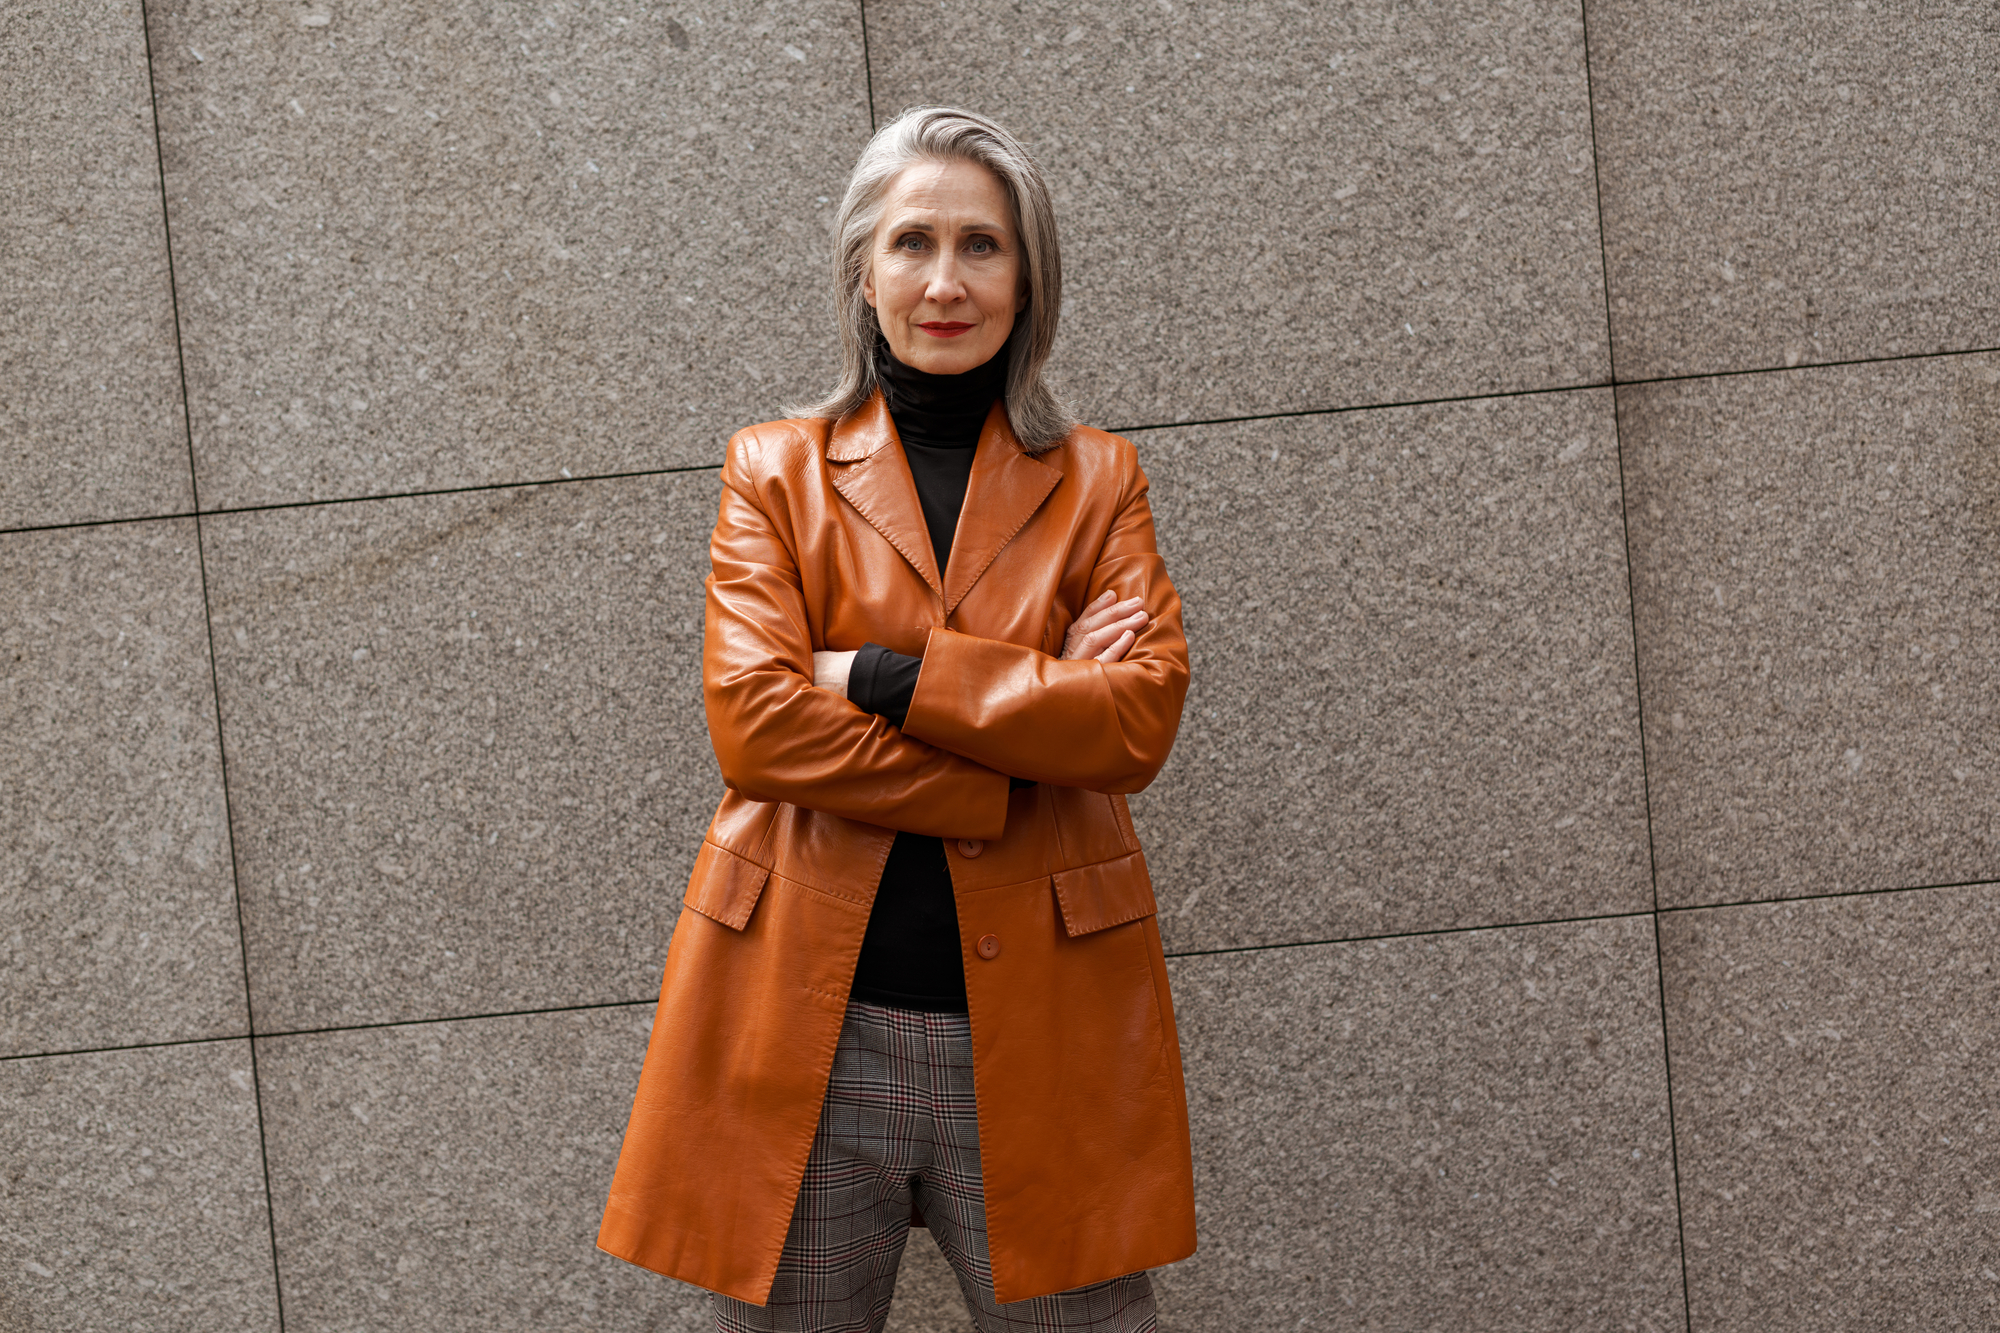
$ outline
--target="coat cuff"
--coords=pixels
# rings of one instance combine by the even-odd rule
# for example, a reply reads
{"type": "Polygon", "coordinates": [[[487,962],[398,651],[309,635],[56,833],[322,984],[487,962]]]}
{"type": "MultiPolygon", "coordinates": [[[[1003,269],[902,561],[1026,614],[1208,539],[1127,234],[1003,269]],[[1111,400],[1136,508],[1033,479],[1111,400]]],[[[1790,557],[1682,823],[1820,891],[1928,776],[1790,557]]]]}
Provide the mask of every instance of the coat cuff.
{"type": "Polygon", "coordinates": [[[882,717],[900,730],[904,726],[922,666],[922,658],[901,654],[871,641],[859,650],[851,666],[847,687],[847,698],[862,710],[882,717]]]}

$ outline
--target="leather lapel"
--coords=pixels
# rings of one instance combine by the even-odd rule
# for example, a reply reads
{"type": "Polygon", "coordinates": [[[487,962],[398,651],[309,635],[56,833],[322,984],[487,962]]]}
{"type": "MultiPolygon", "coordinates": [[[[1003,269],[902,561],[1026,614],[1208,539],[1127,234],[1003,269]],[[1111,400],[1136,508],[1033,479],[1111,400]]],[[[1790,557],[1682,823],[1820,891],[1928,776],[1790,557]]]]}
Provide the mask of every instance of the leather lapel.
{"type": "Polygon", "coordinates": [[[944,595],[917,491],[879,388],[869,402],[833,427],[825,456],[832,465],[832,485],[906,560],[940,596],[944,595]]]}
{"type": "Polygon", "coordinates": [[[1007,543],[1020,531],[1063,477],[1060,471],[1024,453],[1009,424],[1002,402],[995,403],[982,430],[948,562],[948,583],[943,592],[945,615],[951,614],[1007,543]]]}

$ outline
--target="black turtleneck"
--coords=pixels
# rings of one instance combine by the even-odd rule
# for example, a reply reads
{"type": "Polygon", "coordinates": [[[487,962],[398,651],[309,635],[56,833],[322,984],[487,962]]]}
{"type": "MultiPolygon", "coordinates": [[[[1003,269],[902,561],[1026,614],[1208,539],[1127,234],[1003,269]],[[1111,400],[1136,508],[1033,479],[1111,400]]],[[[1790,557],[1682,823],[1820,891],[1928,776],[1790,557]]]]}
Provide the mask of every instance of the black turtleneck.
{"type": "MultiPolygon", "coordinates": [[[[875,352],[877,377],[915,484],[940,578],[945,574],[981,430],[994,401],[1004,394],[1008,346],[980,366],[956,376],[927,373],[900,362],[881,341],[875,352]]],[[[879,645],[867,644],[857,656],[850,671],[848,698],[901,728],[913,694],[922,659],[893,652],[879,645]]]]}
{"type": "Polygon", "coordinates": [[[883,345],[878,347],[877,374],[918,492],[941,578],[946,568],[979,437],[993,402],[1005,392],[1007,348],[980,366],[957,376],[932,374],[904,365],[883,345]]]}
{"type": "MultiPolygon", "coordinates": [[[[888,856],[864,938],[852,990],[856,998],[911,1009],[965,1013],[967,1004],[956,912],[945,851],[939,838],[898,832],[888,856]]],[[[1007,348],[983,365],[960,375],[934,375],[903,364],[878,342],[875,369],[918,493],[940,578],[946,570],[981,430],[994,401],[1004,394],[1007,348]]],[[[855,656],[848,683],[849,700],[901,727],[913,696],[922,660],[869,643],[855,656]]]]}

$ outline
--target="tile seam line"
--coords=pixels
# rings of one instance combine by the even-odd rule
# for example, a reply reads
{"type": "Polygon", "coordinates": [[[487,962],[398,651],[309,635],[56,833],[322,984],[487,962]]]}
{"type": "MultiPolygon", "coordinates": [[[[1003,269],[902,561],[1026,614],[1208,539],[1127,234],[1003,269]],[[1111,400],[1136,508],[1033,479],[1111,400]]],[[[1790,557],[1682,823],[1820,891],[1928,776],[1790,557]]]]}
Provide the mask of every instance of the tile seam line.
{"type": "MultiPolygon", "coordinates": [[[[1756,375],[1863,366],[2000,353],[1999,345],[1841,360],[1598,381],[1418,399],[1397,400],[1111,427],[1110,433],[1127,434],[1208,426],[1338,415],[1416,407],[1455,404],[1756,375]]],[[[719,471],[725,464],[719,460],[711,463],[423,489],[272,502],[259,504],[0,527],[0,536],[190,518],[199,518],[394,500],[719,471]]]]}
{"type": "MultiPolygon", "coordinates": [[[[1365,935],[1329,937],[1167,952],[1166,958],[1198,958],[1508,930],[1653,918],[1669,914],[1941,891],[1963,888],[2000,887],[2000,878],[1840,891],[1819,894],[1695,904],[1633,911],[1443,927],[1365,935]]],[[[477,1012],[375,1022],[259,1032],[241,1032],[149,1042],[0,1054],[0,1064],[15,1061],[125,1052],[243,1040],[255,1040],[502,1018],[642,1007],[657,1002],[650,998],[497,1011],[477,1012]]]]}
{"type": "Polygon", "coordinates": [[[1127,433],[1318,416],[1328,416],[1404,408],[1477,402],[1703,380],[1940,359],[2000,353],[2000,343],[1996,345],[1807,362],[1790,365],[1769,365],[1622,378],[1613,371],[1611,377],[1600,380],[1420,398],[1391,400],[1143,424],[1123,425],[1107,428],[1112,433],[1127,433]]]}
{"type": "MultiPolygon", "coordinates": [[[[339,496],[235,506],[226,506],[196,511],[192,516],[200,518],[400,500],[549,487],[720,471],[725,463],[719,462],[598,474],[482,483],[404,491],[339,496]]],[[[66,527],[92,526],[88,523],[58,525],[66,527]]],[[[129,518],[110,521],[133,522],[146,520],[129,518]]]]}
{"type": "Polygon", "coordinates": [[[222,789],[233,899],[238,928],[238,942],[254,1108],[256,1117],[277,1330],[286,1333],[285,1304],[276,1230],[266,1122],[256,1041],[254,1008],[226,748],[203,535],[198,466],[194,442],[172,233],[148,0],[138,0],[153,136],[162,228],[189,475],[195,542],[216,734],[216,750],[222,789]]]}
{"type": "Polygon", "coordinates": [[[0,536],[75,530],[90,528],[200,518],[199,513],[193,509],[149,514],[133,515],[96,519],[73,520],[57,523],[0,527],[0,536]]]}
{"type": "Polygon", "coordinates": [[[8,1062],[178,1048],[185,1046],[212,1044],[251,1040],[252,1033],[245,1031],[195,1037],[126,1043],[113,1045],[31,1051],[0,1054],[0,1065],[8,1062]]]}
{"type": "Polygon", "coordinates": [[[1619,405],[1619,388],[1612,388],[1612,414],[1619,489],[1622,545],[1626,560],[1629,628],[1631,635],[1637,737],[1640,749],[1642,789],[1652,907],[1649,916],[1655,951],[1656,996],[1659,1006],[1661,1052],[1674,1192],[1678,1258],[1681,1277],[1685,1333],[1693,1333],[1691,1285],[1689,1276],[1683,1188],[1673,1087],[1668,1000],[1666,989],[1656,842],[1650,788],[1650,756],[1646,733],[1636,596],[1636,567],[1633,555],[1629,497],[1619,405]]]}
{"type": "Polygon", "coordinates": [[[1671,1172],[1674,1194],[1678,1265],[1681,1277],[1684,1333],[1693,1333],[1691,1284],[1689,1276],[1684,1197],[1673,1089],[1672,1061],[1660,912],[1657,850],[1650,787],[1650,764],[1645,719],[1629,494],[1619,401],[1621,382],[1618,371],[1607,231],[1605,223],[1588,0],[1577,0],[1590,139],[1593,192],[1597,215],[1608,374],[1611,382],[1612,420],[1620,504],[1622,548],[1626,559],[1629,630],[1631,634],[1636,728],[1640,760],[1652,907],[1650,923],[1655,949],[1655,974],[1671,1172]]]}
{"type": "Polygon", "coordinates": [[[0,528],[0,536],[168,520],[179,518],[201,518],[464,494],[720,471],[725,464],[719,462],[576,476],[479,483],[449,487],[316,498],[112,518],[0,528]]]}
{"type": "Polygon", "coordinates": [[[1615,456],[1620,503],[1621,543],[1626,560],[1628,615],[1633,672],[1636,731],[1639,749],[1652,910],[1648,917],[1655,950],[1655,975],[1663,1081],[1675,1214],[1678,1265],[1681,1281],[1684,1333],[1693,1333],[1684,1197],[1673,1089],[1672,1062],[1661,926],[1657,850],[1650,786],[1650,759],[1646,733],[1631,522],[1631,510],[1619,402],[1620,394],[1607,233],[1604,215],[1594,79],[1590,43],[1589,0],[1578,0],[1591,152],[1593,189],[1599,233],[1600,263],[1615,456]]]}
{"type": "Polygon", "coordinates": [[[1529,929],[1567,925],[1639,919],[1654,915],[1648,908],[1637,910],[1552,918],[1415,929],[1363,935],[1327,937],[1201,949],[1166,951],[1164,956],[1169,959],[1207,957],[1275,951],[1296,948],[1306,948],[1425,938],[1493,931],[1529,929]]]}
{"type": "Polygon", "coordinates": [[[864,60],[864,75],[867,106],[872,136],[878,127],[872,76],[872,58],[867,13],[867,0],[857,0],[861,34],[861,41],[864,60]]]}
{"type": "Polygon", "coordinates": [[[1707,370],[1614,379],[1609,382],[1609,387],[1631,387],[1768,374],[1784,374],[1815,370],[1902,363],[1911,361],[2000,354],[2000,344],[1950,349],[1842,358],[1820,361],[1802,361],[1794,365],[1771,365],[1707,370]]]}
{"type": "Polygon", "coordinates": [[[498,1011],[464,1013],[305,1028],[239,1032],[148,1042],[0,1054],[0,1065],[8,1062],[154,1050],[193,1045],[265,1040],[444,1023],[583,1012],[619,1008],[637,1008],[657,1003],[654,999],[595,1002],[498,1011]]]}
{"type": "Polygon", "coordinates": [[[1710,911],[1779,904],[1933,892],[1967,888],[2000,887],[2000,877],[1969,880],[1828,891],[1824,893],[1718,901],[1551,918],[1537,918],[1384,932],[1364,935],[1326,937],[1165,952],[1167,958],[1207,956],[1457,934],[1634,919],[1668,914],[1710,911]]]}
{"type": "Polygon", "coordinates": [[[1986,887],[2000,887],[2000,878],[1981,878],[1969,880],[1917,885],[1897,885],[1829,891],[1820,893],[1789,895],[1684,904],[1662,907],[1657,912],[1661,915],[1779,905],[1789,903],[1817,902],[1986,887]]]}

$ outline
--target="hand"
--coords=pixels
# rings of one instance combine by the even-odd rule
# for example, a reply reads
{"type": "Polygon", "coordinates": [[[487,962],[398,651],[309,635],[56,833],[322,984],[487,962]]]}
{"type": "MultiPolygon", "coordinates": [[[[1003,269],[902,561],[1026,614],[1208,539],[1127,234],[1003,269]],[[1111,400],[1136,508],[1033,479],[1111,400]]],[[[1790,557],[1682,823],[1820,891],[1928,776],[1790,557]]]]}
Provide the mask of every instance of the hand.
{"type": "Polygon", "coordinates": [[[1139,597],[1114,602],[1115,592],[1108,590],[1086,608],[1082,616],[1069,627],[1061,657],[1065,660],[1093,659],[1106,663],[1120,662],[1136,641],[1136,635],[1150,621],[1139,597]]]}
{"type": "Polygon", "coordinates": [[[814,686],[828,689],[843,698],[847,698],[847,687],[853,661],[858,654],[854,651],[839,652],[825,651],[815,651],[813,655],[814,686]]]}

